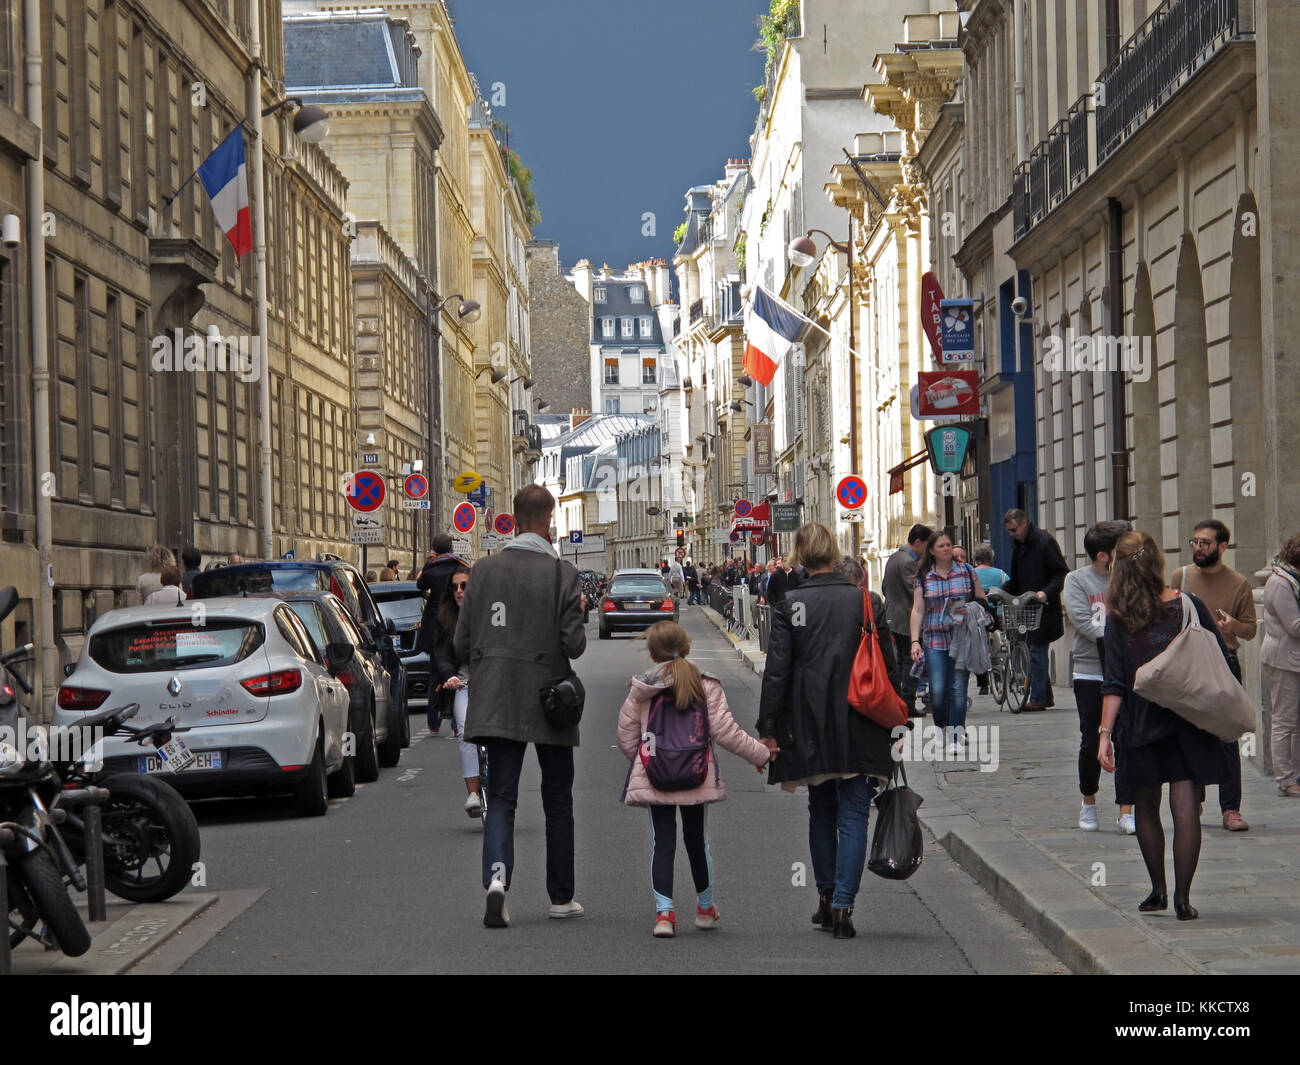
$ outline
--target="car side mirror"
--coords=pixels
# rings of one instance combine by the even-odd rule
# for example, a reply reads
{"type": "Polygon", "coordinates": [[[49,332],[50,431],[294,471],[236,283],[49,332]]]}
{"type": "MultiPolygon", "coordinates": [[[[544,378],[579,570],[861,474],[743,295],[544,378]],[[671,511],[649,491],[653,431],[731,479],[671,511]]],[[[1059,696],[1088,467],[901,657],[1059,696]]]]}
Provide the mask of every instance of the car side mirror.
{"type": "Polygon", "coordinates": [[[63,670],[65,677],[72,675],[76,668],[76,663],[68,663],[63,666],[63,670]]]}
{"type": "Polygon", "coordinates": [[[349,642],[339,641],[327,645],[325,658],[329,672],[334,675],[350,662],[355,654],[355,649],[349,642]]]}
{"type": "Polygon", "coordinates": [[[385,620],[385,631],[390,635],[394,635],[398,632],[394,620],[389,618],[385,620]]]}

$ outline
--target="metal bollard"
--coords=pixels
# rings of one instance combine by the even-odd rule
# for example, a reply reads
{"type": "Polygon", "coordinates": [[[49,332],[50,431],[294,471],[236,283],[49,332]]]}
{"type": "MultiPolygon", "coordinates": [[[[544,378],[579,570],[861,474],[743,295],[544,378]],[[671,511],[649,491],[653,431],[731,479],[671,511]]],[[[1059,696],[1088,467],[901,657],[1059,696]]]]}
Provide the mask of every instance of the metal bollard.
{"type": "Polygon", "coordinates": [[[85,858],[89,920],[93,922],[106,920],[105,874],[103,853],[102,812],[98,804],[88,804],[84,810],[85,838],[85,858]]]}
{"type": "Polygon", "coordinates": [[[9,975],[11,971],[11,960],[8,923],[9,905],[7,891],[7,883],[8,867],[4,853],[0,849],[0,915],[3,919],[0,929],[0,975],[9,975]]]}

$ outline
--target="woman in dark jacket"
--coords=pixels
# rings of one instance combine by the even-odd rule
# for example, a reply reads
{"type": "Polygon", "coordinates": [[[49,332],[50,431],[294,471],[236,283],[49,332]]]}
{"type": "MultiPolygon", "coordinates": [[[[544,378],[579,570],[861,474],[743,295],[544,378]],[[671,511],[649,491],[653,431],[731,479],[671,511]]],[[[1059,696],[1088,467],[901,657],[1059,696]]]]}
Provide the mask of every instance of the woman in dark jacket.
{"type": "MultiPolygon", "coordinates": [[[[1106,596],[1108,612],[1104,641],[1103,703],[1098,758],[1106,772],[1115,772],[1115,747],[1123,750],[1124,777],[1135,799],[1136,834],[1152,885],[1151,894],[1137,907],[1143,912],[1166,910],[1168,905],[1164,861],[1164,836],[1160,815],[1162,785],[1169,782],[1174,829],[1173,842],[1175,878],[1174,905],[1178,920],[1194,920],[1199,914],[1190,904],[1190,886],[1198,863],[1201,839],[1199,805],[1204,785],[1223,783],[1227,768],[1220,739],[1194,726],[1169,709],[1148,701],[1132,690],[1138,668],[1163,652],[1184,627],[1182,596],[1165,585],[1165,561],[1151,535],[1131,530],[1122,535],[1116,545],[1111,580],[1106,596]]],[[[1200,599],[1188,596],[1202,627],[1215,635],[1226,664],[1228,652],[1209,610],[1200,599]]]]}
{"type": "Polygon", "coordinates": [[[448,575],[436,614],[436,622],[430,666],[440,697],[451,699],[455,734],[458,738],[461,773],[467,789],[466,812],[470,817],[480,818],[483,812],[477,746],[464,738],[465,721],[468,703],[468,687],[466,663],[458,661],[454,648],[454,634],[468,584],[470,568],[462,562],[448,575]]]}
{"type": "MultiPolygon", "coordinates": [[[[847,701],[850,673],[864,627],[862,592],[834,568],[838,549],[830,532],[820,524],[809,524],[796,534],[794,555],[808,570],[808,577],[773,610],[758,722],[758,734],[774,753],[768,780],[792,792],[800,784],[809,788],[809,840],[820,905],[812,920],[839,939],[855,936],[851,916],[866,861],[870,800],[894,770],[891,733],[851,708],[847,701]]],[[[881,600],[872,596],[872,610],[892,683],[898,688],[898,667],[881,600]]]]}

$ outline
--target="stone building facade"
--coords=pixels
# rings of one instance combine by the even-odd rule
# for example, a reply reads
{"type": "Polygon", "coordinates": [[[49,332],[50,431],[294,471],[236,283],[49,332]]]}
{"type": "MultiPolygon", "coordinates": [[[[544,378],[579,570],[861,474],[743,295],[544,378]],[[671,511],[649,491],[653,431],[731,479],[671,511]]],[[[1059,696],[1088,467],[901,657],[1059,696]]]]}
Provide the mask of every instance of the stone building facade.
{"type": "Polygon", "coordinates": [[[590,410],[591,391],[588,331],[590,310],[587,301],[564,275],[560,262],[558,243],[547,240],[532,240],[527,246],[526,252],[532,343],[532,372],[536,383],[532,391],[534,406],[543,402],[555,413],[590,410]]]}

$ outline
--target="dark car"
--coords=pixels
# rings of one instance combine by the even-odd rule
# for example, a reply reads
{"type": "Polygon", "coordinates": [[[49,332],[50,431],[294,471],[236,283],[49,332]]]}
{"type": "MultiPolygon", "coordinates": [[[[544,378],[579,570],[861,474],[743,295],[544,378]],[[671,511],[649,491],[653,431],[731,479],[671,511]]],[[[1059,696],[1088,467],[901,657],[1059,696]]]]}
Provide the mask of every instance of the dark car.
{"type": "Polygon", "coordinates": [[[666,582],[657,570],[645,569],[616,570],[608,590],[600,601],[599,639],[609,639],[614,631],[642,631],[658,621],[678,621],[678,605],[666,582]]]}
{"type": "Polygon", "coordinates": [[[380,767],[393,767],[399,763],[401,750],[401,732],[394,726],[389,708],[391,698],[390,679],[378,647],[366,631],[357,625],[340,600],[330,592],[279,593],[302,622],[318,648],[345,643],[353,649],[352,659],[334,675],[349,691],[348,729],[352,733],[356,780],[370,783],[378,778],[380,767]]]}
{"type": "Polygon", "coordinates": [[[428,654],[416,649],[426,597],[415,581],[374,582],[368,586],[374,597],[381,614],[397,628],[394,635],[398,652],[406,667],[408,707],[412,710],[427,710],[431,684],[431,668],[428,654]]]}
{"type": "Polygon", "coordinates": [[[360,573],[349,563],[338,560],[320,562],[278,560],[245,563],[222,567],[195,575],[190,598],[201,599],[217,597],[307,591],[329,591],[340,599],[356,623],[368,632],[378,648],[390,677],[391,716],[400,736],[403,749],[410,744],[410,731],[407,708],[407,683],[405,667],[392,638],[392,633],[360,573]]]}

